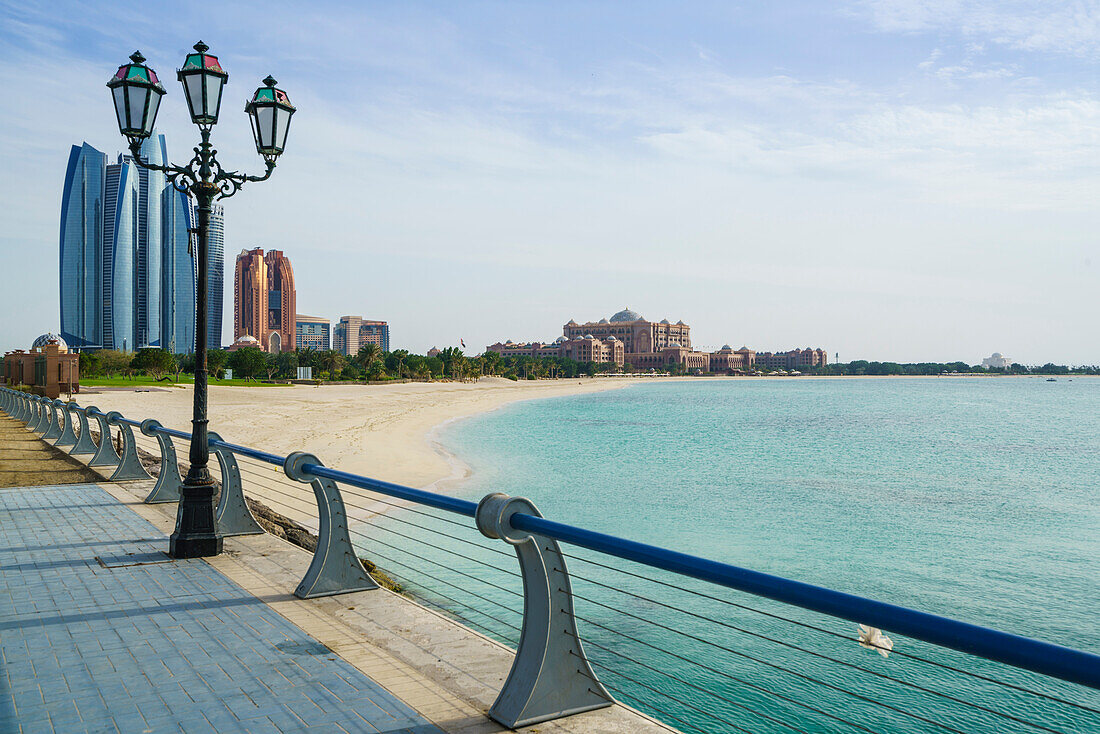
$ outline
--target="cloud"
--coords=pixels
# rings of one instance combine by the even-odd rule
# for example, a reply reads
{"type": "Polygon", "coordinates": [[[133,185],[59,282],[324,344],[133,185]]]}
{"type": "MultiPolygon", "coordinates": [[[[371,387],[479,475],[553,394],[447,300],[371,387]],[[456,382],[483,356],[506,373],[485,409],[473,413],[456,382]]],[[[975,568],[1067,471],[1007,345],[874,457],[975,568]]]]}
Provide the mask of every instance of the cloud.
{"type": "Polygon", "coordinates": [[[870,20],[880,30],[898,33],[928,32],[956,32],[968,38],[978,38],[990,43],[1026,51],[1038,51],[1094,58],[1100,55],[1100,3],[1095,0],[1056,2],[1049,0],[860,0],[850,9],[855,13],[870,20]]]}

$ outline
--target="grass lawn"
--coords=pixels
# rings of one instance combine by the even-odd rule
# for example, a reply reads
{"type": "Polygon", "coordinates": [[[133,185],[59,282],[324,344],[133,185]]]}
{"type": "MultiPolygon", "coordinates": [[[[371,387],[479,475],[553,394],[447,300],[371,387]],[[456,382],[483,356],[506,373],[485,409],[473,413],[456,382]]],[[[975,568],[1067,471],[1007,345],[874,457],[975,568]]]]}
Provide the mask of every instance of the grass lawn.
{"type": "MultiPolygon", "coordinates": [[[[181,375],[179,383],[173,378],[157,382],[153,377],[139,375],[131,378],[122,376],[107,377],[80,378],[80,387],[158,387],[169,388],[179,385],[193,385],[193,375],[181,375]]],[[[269,383],[242,379],[220,380],[211,378],[209,384],[213,386],[233,386],[262,387],[279,386],[269,383]]]]}

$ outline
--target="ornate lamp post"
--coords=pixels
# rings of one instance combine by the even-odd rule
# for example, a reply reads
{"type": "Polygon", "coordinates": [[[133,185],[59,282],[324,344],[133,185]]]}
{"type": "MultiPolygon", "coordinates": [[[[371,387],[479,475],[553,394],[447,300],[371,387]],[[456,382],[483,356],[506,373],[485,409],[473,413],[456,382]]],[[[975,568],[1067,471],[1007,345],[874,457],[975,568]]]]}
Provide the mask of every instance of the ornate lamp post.
{"type": "Polygon", "coordinates": [[[223,170],[210,143],[211,128],[218,122],[222,92],[229,76],[200,40],[177,74],[183,86],[192,121],[200,128],[201,142],[187,166],[148,164],[140,158],[141,142],[151,135],[164,88],[139,51],[134,53],[107,84],[113,94],[120,132],[126,137],[136,165],[163,172],[173,188],[194,198],[198,215],[198,267],[196,307],[195,387],[191,442],[189,452],[190,467],[182,488],[175,530],[170,539],[170,555],[178,559],[220,554],[223,539],[217,535],[214,522],[213,481],[208,468],[207,407],[207,275],[208,229],[213,202],[234,195],[244,183],[265,180],[272,174],[277,158],[284,150],[290,119],[296,109],[269,75],[244,110],[250,116],[258,153],[265,159],[266,171],[259,177],[223,170]]]}

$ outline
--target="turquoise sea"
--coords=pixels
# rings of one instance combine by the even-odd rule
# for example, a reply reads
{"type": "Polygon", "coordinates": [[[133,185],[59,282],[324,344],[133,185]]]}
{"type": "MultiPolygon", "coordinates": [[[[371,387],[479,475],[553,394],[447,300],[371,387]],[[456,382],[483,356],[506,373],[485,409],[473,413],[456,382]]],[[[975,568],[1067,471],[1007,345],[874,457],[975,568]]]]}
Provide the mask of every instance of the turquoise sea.
{"type": "MultiPolygon", "coordinates": [[[[474,470],[457,492],[473,500],[495,490],[532,499],[546,517],[746,567],[1094,652],[1100,647],[1100,379],[1059,377],[1055,383],[1039,378],[822,379],[662,381],[594,394],[519,403],[454,424],[439,439],[474,470]]],[[[894,635],[895,652],[887,658],[858,645],[856,625],[566,547],[583,638],[598,675],[621,700],[687,731],[1099,731],[1100,714],[1007,687],[989,678],[1100,710],[1097,692],[1006,668],[894,635]]],[[[457,538],[417,552],[437,567],[428,579],[412,571],[428,568],[422,561],[395,568],[419,595],[499,640],[515,642],[521,602],[508,547],[418,515],[415,520],[457,538]]]]}

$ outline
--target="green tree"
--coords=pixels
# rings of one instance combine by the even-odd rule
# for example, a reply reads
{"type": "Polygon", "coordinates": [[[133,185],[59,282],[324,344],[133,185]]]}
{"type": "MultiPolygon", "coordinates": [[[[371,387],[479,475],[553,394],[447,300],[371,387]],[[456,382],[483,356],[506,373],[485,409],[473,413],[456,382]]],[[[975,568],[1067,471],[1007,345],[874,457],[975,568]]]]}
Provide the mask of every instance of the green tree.
{"type": "Polygon", "coordinates": [[[327,350],[320,353],[319,365],[323,371],[328,372],[328,379],[335,380],[339,379],[339,375],[346,363],[345,357],[336,350],[327,350]]]}
{"type": "Polygon", "coordinates": [[[234,376],[247,379],[253,378],[265,369],[266,355],[259,348],[250,346],[239,349],[229,354],[228,365],[234,372],[234,376]]]}
{"type": "Polygon", "coordinates": [[[212,375],[217,378],[222,378],[230,353],[224,350],[217,349],[207,351],[207,366],[208,374],[212,375]]]}
{"type": "Polygon", "coordinates": [[[112,377],[129,369],[134,354],[116,350],[100,350],[97,355],[102,374],[108,377],[112,377]]]}
{"type": "Polygon", "coordinates": [[[379,345],[372,343],[367,343],[360,347],[355,359],[356,363],[366,372],[370,372],[376,363],[380,361],[382,357],[383,351],[379,345]]]}
{"type": "Polygon", "coordinates": [[[298,365],[300,365],[298,352],[287,351],[278,353],[277,358],[277,372],[280,377],[288,379],[296,378],[298,365]]]}
{"type": "Polygon", "coordinates": [[[174,355],[164,349],[154,348],[143,348],[132,359],[130,365],[132,369],[141,371],[152,376],[156,380],[161,380],[165,375],[176,371],[177,363],[174,355]]]}
{"type": "Polygon", "coordinates": [[[194,374],[195,358],[193,353],[183,353],[176,355],[177,368],[176,366],[176,382],[178,382],[181,374],[185,372],[190,374],[194,374]]]}
{"type": "Polygon", "coordinates": [[[101,367],[99,358],[97,354],[93,352],[83,351],[79,353],[79,369],[80,375],[87,377],[97,376],[101,374],[101,367]]]}

